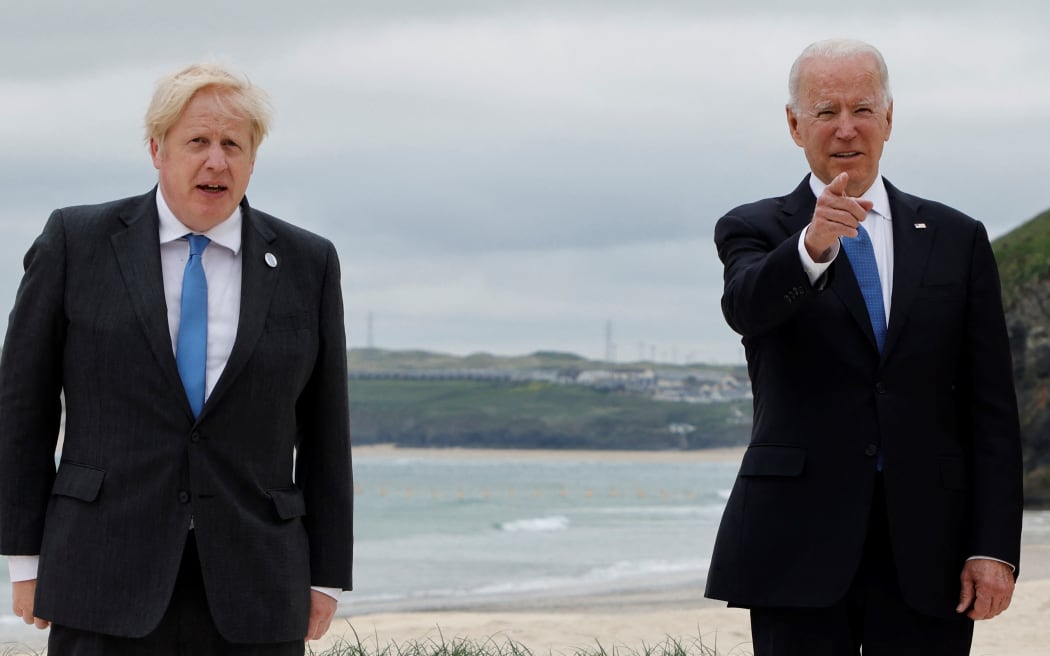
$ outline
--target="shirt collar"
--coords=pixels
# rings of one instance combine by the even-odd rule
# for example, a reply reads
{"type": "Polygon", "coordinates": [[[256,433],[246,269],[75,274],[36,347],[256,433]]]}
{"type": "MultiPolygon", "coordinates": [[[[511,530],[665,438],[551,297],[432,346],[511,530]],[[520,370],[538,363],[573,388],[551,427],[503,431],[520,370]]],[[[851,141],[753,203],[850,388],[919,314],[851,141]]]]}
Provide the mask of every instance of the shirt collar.
{"type": "MultiPolygon", "coordinates": [[[[238,204],[231,216],[208,231],[204,234],[213,242],[231,251],[234,255],[238,255],[241,245],[242,227],[242,211],[238,204]]],[[[160,186],[158,184],[156,198],[159,220],[159,243],[163,244],[175,241],[184,237],[193,231],[178,220],[164,199],[160,186]]]]}
{"type": "MultiPolygon", "coordinates": [[[[876,178],[871,187],[859,197],[865,199],[872,201],[874,212],[888,220],[892,220],[888,196],[883,178],[880,173],[876,178]]],[[[810,186],[815,196],[818,198],[827,186],[815,175],[811,174],[809,180],[810,186]]]]}

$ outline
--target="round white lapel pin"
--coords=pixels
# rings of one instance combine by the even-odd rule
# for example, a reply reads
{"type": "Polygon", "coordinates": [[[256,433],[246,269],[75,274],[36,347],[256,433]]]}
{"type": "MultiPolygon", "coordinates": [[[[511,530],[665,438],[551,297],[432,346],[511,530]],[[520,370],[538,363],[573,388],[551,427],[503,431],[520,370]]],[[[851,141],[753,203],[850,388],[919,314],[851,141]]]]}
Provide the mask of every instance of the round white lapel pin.
{"type": "Polygon", "coordinates": [[[267,265],[271,268],[276,268],[278,262],[276,256],[272,253],[268,252],[264,254],[264,259],[267,265]]]}

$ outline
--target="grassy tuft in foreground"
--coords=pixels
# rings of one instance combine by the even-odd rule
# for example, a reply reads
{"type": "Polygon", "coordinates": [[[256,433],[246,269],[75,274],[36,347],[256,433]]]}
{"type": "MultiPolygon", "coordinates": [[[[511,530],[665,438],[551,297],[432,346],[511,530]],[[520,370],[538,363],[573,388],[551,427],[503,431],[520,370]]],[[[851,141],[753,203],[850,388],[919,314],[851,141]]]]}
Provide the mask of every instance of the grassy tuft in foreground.
{"type": "MultiPolygon", "coordinates": [[[[342,639],[324,651],[316,652],[307,647],[307,656],[549,656],[545,654],[536,654],[526,646],[509,638],[494,636],[480,640],[458,637],[447,640],[439,630],[439,637],[402,643],[392,642],[384,646],[378,646],[378,640],[364,641],[353,630],[353,641],[342,639]]],[[[565,651],[557,652],[555,656],[751,656],[750,646],[734,646],[728,651],[718,651],[717,644],[707,645],[699,637],[686,641],[668,636],[663,642],[653,645],[643,644],[639,649],[621,645],[606,646],[596,639],[593,646],[573,647],[565,651]]]]}

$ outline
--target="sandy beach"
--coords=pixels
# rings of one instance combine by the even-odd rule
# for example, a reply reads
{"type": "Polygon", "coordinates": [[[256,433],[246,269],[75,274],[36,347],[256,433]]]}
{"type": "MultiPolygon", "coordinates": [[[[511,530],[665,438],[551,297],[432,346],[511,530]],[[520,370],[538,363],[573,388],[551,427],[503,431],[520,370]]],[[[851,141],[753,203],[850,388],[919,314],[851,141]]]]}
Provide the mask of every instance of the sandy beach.
{"type": "MultiPolygon", "coordinates": [[[[726,608],[703,598],[701,589],[673,590],[580,598],[563,598],[548,604],[518,604],[513,607],[480,608],[434,612],[388,613],[337,619],[329,638],[310,644],[316,652],[338,640],[357,641],[370,648],[396,643],[446,641],[462,638],[483,642],[491,638],[499,643],[508,639],[525,645],[536,654],[574,654],[577,649],[595,647],[599,641],[609,652],[613,646],[642,651],[642,647],[658,645],[672,637],[688,647],[699,641],[707,647],[717,647],[720,656],[743,656],[752,653],[747,611],[726,608]]],[[[994,620],[977,623],[972,652],[973,656],[1046,656],[1050,651],[1050,545],[1025,545],[1022,556],[1022,575],[1009,610],[994,620]]],[[[352,594],[344,604],[352,609],[352,594]]]]}

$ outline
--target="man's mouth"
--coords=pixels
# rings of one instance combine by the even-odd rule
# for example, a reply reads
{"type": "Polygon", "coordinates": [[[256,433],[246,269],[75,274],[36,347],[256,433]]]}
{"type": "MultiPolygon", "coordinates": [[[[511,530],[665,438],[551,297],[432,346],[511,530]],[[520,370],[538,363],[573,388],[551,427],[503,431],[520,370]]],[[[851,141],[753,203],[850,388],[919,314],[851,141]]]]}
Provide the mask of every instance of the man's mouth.
{"type": "Polygon", "coordinates": [[[838,158],[849,158],[858,156],[862,153],[855,151],[850,151],[848,152],[836,153],[831,156],[838,158]]]}
{"type": "Polygon", "coordinates": [[[206,184],[202,184],[197,186],[197,188],[210,193],[216,193],[223,192],[227,190],[226,186],[217,184],[213,185],[206,184]]]}

